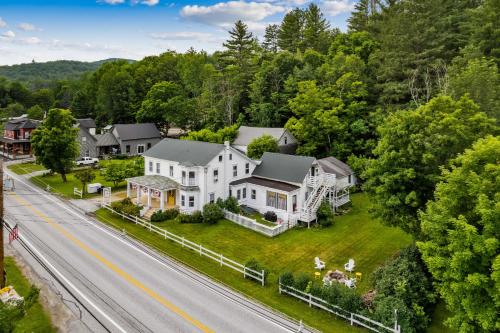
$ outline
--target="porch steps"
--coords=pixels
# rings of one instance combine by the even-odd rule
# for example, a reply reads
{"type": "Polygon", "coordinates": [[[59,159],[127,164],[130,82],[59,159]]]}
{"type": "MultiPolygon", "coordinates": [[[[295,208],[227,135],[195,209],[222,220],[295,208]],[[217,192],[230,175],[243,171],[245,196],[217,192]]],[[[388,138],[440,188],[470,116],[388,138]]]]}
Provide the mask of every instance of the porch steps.
{"type": "Polygon", "coordinates": [[[151,216],[158,210],[155,208],[151,208],[149,209],[144,213],[143,218],[149,221],[151,218],[151,216]]]}

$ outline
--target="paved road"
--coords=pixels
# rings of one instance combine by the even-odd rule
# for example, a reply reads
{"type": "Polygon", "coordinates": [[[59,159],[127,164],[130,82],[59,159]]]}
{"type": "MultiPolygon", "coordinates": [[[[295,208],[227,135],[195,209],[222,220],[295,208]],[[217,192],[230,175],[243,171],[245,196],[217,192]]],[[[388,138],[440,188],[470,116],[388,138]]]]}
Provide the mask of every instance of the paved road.
{"type": "MultiPolygon", "coordinates": [[[[64,201],[35,188],[22,178],[11,174],[16,180],[16,191],[5,193],[6,220],[11,224],[18,223],[21,235],[28,245],[33,248],[39,256],[48,262],[49,267],[68,289],[94,315],[95,319],[83,310],[82,320],[90,331],[137,332],[281,332],[299,331],[298,325],[267,309],[245,299],[241,296],[169,259],[159,255],[107,228],[68,205],[64,201]]],[[[14,246],[24,255],[29,256],[18,241],[14,246]]],[[[70,299],[72,295],[62,292],[64,298],[70,299]]],[[[35,269],[42,270],[40,264],[34,264],[35,269]]]]}

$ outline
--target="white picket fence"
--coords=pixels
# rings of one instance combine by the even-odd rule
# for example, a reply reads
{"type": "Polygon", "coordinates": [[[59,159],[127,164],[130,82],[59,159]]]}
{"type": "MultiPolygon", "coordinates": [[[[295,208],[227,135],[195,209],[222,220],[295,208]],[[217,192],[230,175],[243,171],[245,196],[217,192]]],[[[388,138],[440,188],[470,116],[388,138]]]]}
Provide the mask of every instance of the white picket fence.
{"type": "Polygon", "coordinates": [[[331,304],[324,300],[309,293],[306,293],[293,287],[282,284],[280,280],[279,285],[279,294],[286,294],[299,299],[309,304],[310,307],[314,306],[321,309],[338,316],[348,321],[351,325],[358,325],[366,328],[372,331],[383,333],[387,332],[394,333],[401,333],[400,325],[397,324],[397,318],[395,318],[394,328],[388,327],[381,323],[364,316],[344,310],[338,306],[331,304]]]}
{"type": "Polygon", "coordinates": [[[255,231],[265,235],[269,237],[274,237],[293,227],[297,224],[297,221],[292,219],[288,222],[284,222],[280,224],[273,227],[258,223],[256,220],[237,214],[224,210],[224,214],[225,218],[231,221],[244,227],[255,231]]]}
{"type": "Polygon", "coordinates": [[[177,235],[166,230],[158,227],[151,223],[139,217],[120,213],[112,209],[110,205],[104,204],[101,206],[127,220],[128,220],[144,227],[150,231],[181,245],[181,246],[192,250],[199,254],[199,255],[207,257],[220,264],[220,266],[225,266],[242,273],[244,278],[251,278],[261,283],[263,287],[265,284],[265,270],[257,271],[247,267],[246,266],[228,258],[221,254],[208,249],[199,244],[177,235]]]}
{"type": "Polygon", "coordinates": [[[81,199],[83,196],[83,189],[81,190],[77,189],[79,188],[74,187],[74,193],[73,191],[74,196],[79,196],[81,199]]]}

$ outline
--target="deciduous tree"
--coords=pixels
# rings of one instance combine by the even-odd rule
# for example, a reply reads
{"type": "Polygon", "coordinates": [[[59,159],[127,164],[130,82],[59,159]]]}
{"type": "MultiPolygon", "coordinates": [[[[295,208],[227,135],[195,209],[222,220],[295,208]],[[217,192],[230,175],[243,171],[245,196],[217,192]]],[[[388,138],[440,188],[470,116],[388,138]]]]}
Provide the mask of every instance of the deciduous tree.
{"type": "Polygon", "coordinates": [[[250,142],[247,148],[247,154],[249,158],[256,159],[260,159],[265,152],[278,152],[278,144],[277,140],[273,137],[269,135],[264,135],[255,139],[250,142]]]}

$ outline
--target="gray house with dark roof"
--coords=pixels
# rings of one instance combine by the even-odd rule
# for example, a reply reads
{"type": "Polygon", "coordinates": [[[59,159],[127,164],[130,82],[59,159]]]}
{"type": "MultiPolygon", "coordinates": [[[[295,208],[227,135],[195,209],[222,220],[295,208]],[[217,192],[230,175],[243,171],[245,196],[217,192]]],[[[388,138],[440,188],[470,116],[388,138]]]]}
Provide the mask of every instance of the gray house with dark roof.
{"type": "Polygon", "coordinates": [[[76,119],[76,123],[75,125],[79,130],[77,138],[77,141],[79,145],[79,158],[88,157],[97,157],[99,156],[96,145],[97,141],[96,134],[96,124],[94,120],[90,118],[85,118],[83,119],[76,119]]]}
{"type": "Polygon", "coordinates": [[[215,202],[218,198],[225,199],[229,196],[235,197],[241,205],[245,205],[262,213],[273,210],[281,221],[297,221],[312,222],[316,217],[316,212],[322,200],[327,200],[336,208],[349,201],[348,192],[346,197],[343,190],[348,189],[351,184],[342,184],[337,181],[338,170],[323,168],[320,162],[313,157],[291,155],[276,153],[264,153],[260,162],[253,160],[227,143],[221,144],[184,140],[164,139],[145,153],[145,176],[128,179],[127,195],[151,210],[177,207],[184,212],[191,212],[202,209],[206,203],[215,202]]]}
{"type": "Polygon", "coordinates": [[[124,154],[130,156],[141,155],[155,145],[161,140],[161,134],[154,123],[142,123],[140,124],[119,124],[109,125],[104,128],[102,134],[96,135],[96,144],[98,155],[124,154]]]}
{"type": "Polygon", "coordinates": [[[237,136],[232,144],[235,148],[245,153],[246,155],[248,145],[254,140],[265,135],[271,136],[276,140],[278,144],[279,152],[285,154],[294,154],[296,150],[297,146],[297,141],[293,135],[287,129],[283,128],[255,127],[244,126],[240,126],[238,130],[238,134],[237,136]]]}

